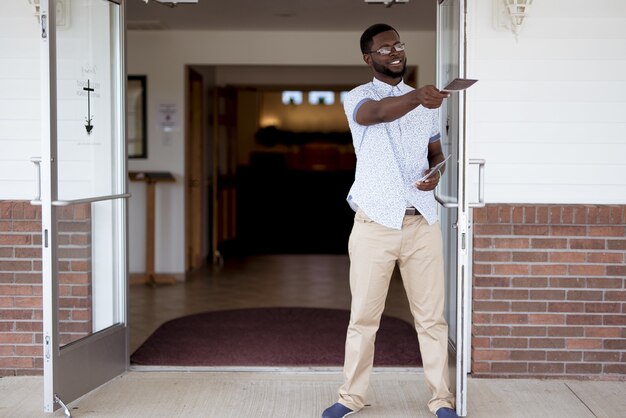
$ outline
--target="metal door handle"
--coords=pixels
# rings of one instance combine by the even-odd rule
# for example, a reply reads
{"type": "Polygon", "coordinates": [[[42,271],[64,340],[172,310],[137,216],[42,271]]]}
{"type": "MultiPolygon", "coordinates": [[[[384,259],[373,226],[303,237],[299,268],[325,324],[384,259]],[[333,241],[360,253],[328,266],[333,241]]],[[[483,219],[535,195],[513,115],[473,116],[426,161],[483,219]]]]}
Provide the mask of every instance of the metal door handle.
{"type": "Polygon", "coordinates": [[[30,160],[36,166],[37,170],[37,193],[35,198],[29,202],[33,205],[41,205],[41,166],[42,158],[40,157],[31,157],[30,160]]]}
{"type": "Polygon", "coordinates": [[[486,160],[482,159],[470,159],[468,164],[473,164],[478,165],[479,169],[479,179],[478,198],[478,202],[469,202],[469,208],[478,208],[485,207],[486,203],[484,197],[484,173],[486,160]]]}
{"type": "Polygon", "coordinates": [[[458,201],[453,201],[453,197],[447,196],[441,196],[437,194],[437,190],[435,190],[434,195],[435,199],[444,207],[447,208],[457,208],[458,206],[458,201]]]}

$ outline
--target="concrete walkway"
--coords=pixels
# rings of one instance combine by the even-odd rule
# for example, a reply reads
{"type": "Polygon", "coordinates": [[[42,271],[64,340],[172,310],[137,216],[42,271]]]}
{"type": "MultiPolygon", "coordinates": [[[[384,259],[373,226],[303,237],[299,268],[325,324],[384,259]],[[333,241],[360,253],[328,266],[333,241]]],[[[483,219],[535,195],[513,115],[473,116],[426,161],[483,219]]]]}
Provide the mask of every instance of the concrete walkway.
{"type": "MultiPolygon", "coordinates": [[[[319,418],[323,409],[336,400],[336,391],[341,381],[341,373],[337,370],[309,372],[298,370],[277,370],[275,371],[207,372],[131,371],[73,402],[69,405],[73,417],[203,417],[226,418],[319,418]]],[[[505,379],[469,379],[469,417],[518,417],[522,418],[549,417],[601,417],[626,418],[626,382],[605,382],[505,379]]],[[[426,407],[428,395],[422,374],[412,371],[406,372],[377,371],[372,375],[370,405],[354,417],[364,418],[401,418],[432,417],[426,407]]],[[[8,377],[0,379],[0,417],[60,417],[64,415],[60,409],[53,414],[44,414],[42,408],[43,377],[8,377]]]]}

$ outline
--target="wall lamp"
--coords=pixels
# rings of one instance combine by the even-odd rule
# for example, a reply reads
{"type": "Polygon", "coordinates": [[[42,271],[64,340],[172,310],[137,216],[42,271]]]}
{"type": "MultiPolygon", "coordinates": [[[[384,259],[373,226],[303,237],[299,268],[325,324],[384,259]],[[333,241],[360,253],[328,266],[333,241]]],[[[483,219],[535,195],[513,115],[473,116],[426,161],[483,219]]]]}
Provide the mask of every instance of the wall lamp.
{"type": "Polygon", "coordinates": [[[523,23],[528,14],[530,7],[534,0],[495,0],[497,5],[496,14],[497,12],[499,26],[505,27],[513,32],[516,38],[519,34],[523,23]]]}

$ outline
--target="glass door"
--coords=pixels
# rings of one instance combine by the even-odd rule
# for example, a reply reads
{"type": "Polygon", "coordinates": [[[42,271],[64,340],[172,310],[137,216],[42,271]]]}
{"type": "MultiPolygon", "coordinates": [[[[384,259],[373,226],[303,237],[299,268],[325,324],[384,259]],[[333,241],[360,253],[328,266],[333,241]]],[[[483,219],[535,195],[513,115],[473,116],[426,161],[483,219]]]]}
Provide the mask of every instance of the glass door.
{"type": "Polygon", "coordinates": [[[122,0],[75,0],[69,1],[41,0],[40,28],[42,99],[42,146],[40,196],[42,211],[44,410],[49,413],[61,407],[125,371],[128,365],[126,299],[127,287],[127,179],[124,113],[125,72],[123,59],[124,31],[122,0]]]}
{"type": "MultiPolygon", "coordinates": [[[[457,413],[461,416],[467,415],[467,376],[469,372],[471,335],[471,262],[470,238],[471,215],[467,189],[467,177],[469,162],[465,140],[465,111],[464,92],[451,94],[442,107],[441,116],[442,147],[446,156],[452,155],[443,180],[436,195],[438,201],[442,204],[441,219],[446,261],[446,294],[447,298],[446,315],[449,325],[449,339],[454,381],[456,389],[457,413]]],[[[437,49],[437,63],[438,87],[443,87],[456,78],[463,78],[465,74],[465,2],[461,0],[440,0],[438,10],[437,49]]]]}

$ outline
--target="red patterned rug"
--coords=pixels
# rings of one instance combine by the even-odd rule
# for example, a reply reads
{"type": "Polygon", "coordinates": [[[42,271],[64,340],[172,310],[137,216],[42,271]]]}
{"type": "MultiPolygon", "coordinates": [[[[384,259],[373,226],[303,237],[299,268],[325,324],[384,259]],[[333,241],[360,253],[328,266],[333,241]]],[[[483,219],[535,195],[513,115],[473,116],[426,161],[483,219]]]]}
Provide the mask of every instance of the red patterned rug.
{"type": "MultiPolygon", "coordinates": [[[[341,366],[343,362],[346,331],[350,314],[347,310],[307,308],[255,308],[247,309],[209,312],[187,316],[169,321],[160,326],[131,356],[131,363],[139,365],[183,366],[341,366]]],[[[376,341],[374,366],[422,366],[416,333],[411,324],[396,318],[383,316],[376,341]]]]}

